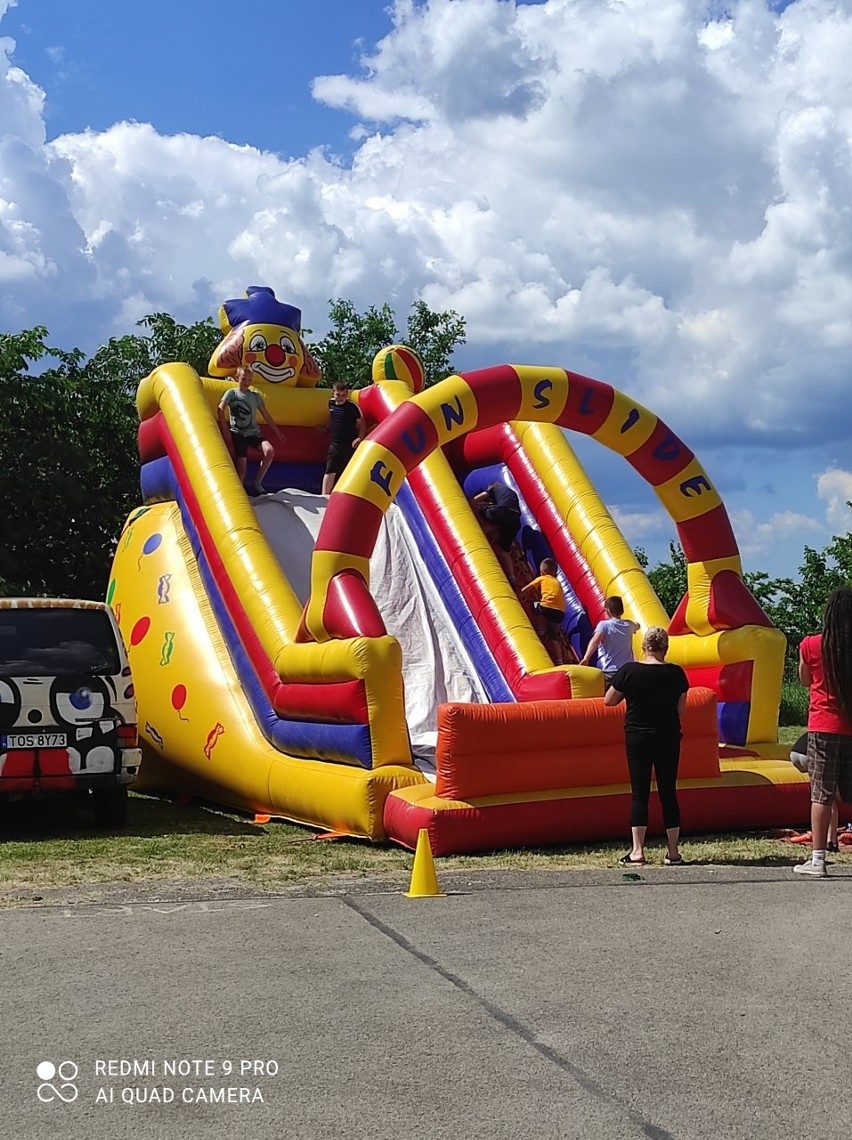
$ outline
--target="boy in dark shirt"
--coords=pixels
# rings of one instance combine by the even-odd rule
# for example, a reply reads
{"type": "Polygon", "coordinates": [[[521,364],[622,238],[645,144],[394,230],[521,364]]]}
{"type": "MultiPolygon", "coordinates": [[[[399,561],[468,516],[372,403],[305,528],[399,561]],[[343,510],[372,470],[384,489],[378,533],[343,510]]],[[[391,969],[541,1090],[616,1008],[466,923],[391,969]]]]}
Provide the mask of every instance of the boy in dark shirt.
{"type": "Polygon", "coordinates": [[[514,569],[510,552],[521,523],[521,513],[519,500],[515,491],[500,482],[494,481],[485,490],[474,497],[473,502],[488,538],[497,545],[497,557],[511,585],[515,585],[514,569]]]}
{"type": "Polygon", "coordinates": [[[322,495],[329,495],[337,479],[343,472],[354,450],[366,435],[366,425],[358,407],[349,398],[349,390],[345,382],[339,381],[333,385],[332,397],[329,401],[329,423],[331,438],[322,486],[322,495]]]}

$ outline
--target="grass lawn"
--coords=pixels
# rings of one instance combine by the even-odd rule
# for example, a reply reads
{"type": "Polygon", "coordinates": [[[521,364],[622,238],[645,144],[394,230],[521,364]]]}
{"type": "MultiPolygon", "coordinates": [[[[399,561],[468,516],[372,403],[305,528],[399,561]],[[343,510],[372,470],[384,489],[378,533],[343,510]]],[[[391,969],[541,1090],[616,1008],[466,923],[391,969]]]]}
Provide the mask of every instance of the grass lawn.
{"type": "MultiPolygon", "coordinates": [[[[240,885],[274,891],[307,881],[317,884],[343,876],[404,878],[411,866],[412,854],[393,846],[378,847],[356,840],[318,841],[310,830],[280,821],[256,826],[248,816],[207,804],[184,805],[132,793],[128,825],[122,833],[106,834],[93,831],[86,806],[67,799],[6,805],[0,817],[0,904],[31,901],[43,889],[110,883],[153,884],[166,881],[227,880],[238,890],[240,885]]],[[[518,870],[613,867],[626,846],[620,842],[523,850],[441,858],[438,869],[518,870]]],[[[687,858],[697,863],[785,865],[796,861],[803,848],[786,845],[762,833],[699,836],[683,841],[687,858]]],[[[789,727],[778,734],[785,743],[793,742],[802,730],[789,727]]],[[[655,861],[662,861],[662,842],[656,838],[648,847],[655,861]]]]}

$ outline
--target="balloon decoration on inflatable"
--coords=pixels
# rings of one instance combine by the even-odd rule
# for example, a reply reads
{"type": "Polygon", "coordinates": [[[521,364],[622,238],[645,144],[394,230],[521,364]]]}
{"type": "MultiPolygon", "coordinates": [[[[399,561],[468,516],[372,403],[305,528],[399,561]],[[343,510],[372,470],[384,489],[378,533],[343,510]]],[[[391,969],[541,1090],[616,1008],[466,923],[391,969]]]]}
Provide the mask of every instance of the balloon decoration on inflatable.
{"type": "Polygon", "coordinates": [[[224,337],[212,354],[208,367],[211,377],[232,376],[241,365],[250,368],[254,382],[264,381],[270,384],[292,387],[315,387],[320,377],[320,370],[301,338],[301,310],[291,305],[278,301],[272,289],[265,286],[249,286],[244,297],[225,301],[219,311],[219,321],[224,337]]]}
{"type": "Polygon", "coordinates": [[[137,569],[139,569],[141,562],[141,558],[152,553],[158,549],[162,542],[162,535],[156,532],[147,538],[142,548],[142,551],[137,562],[137,569]]]}
{"type": "Polygon", "coordinates": [[[189,718],[184,716],[182,711],[186,703],[188,694],[185,685],[179,684],[173,688],[171,696],[171,701],[173,709],[177,712],[180,719],[188,722],[189,718]]]}
{"type": "Polygon", "coordinates": [[[414,395],[419,393],[425,385],[425,369],[421,358],[415,350],[406,345],[392,345],[377,352],[372,365],[372,379],[374,383],[387,380],[398,380],[404,383],[414,395]]]}
{"type": "Polygon", "coordinates": [[[146,616],[142,616],[134,625],[131,632],[130,640],[130,644],[134,647],[141,643],[149,631],[151,624],[151,619],[146,616]]]}

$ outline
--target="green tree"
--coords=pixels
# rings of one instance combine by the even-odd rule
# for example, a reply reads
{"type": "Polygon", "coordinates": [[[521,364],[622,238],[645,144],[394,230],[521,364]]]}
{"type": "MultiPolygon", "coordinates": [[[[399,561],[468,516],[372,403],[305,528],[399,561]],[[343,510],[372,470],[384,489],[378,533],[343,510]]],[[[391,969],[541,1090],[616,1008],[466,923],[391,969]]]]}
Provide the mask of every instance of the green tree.
{"type": "Polygon", "coordinates": [[[465,343],[466,321],[453,310],[435,312],[423,300],[416,300],[412,306],[407,319],[407,333],[404,342],[417,350],[424,363],[426,387],[453,373],[452,354],[456,347],[465,343]]]}
{"type": "Polygon", "coordinates": [[[404,335],[398,330],[394,311],[387,302],[379,308],[370,306],[360,314],[349,299],[329,300],[329,331],[326,336],[309,346],[323,373],[323,385],[331,386],[336,380],[343,380],[357,389],[371,384],[371,370],[373,358],[383,348],[393,343],[404,343],[415,349],[423,359],[427,386],[452,373],[451,357],[454,348],[465,341],[465,320],[453,311],[435,312],[422,300],[415,301],[408,314],[407,330],[404,335]]]}
{"type": "Polygon", "coordinates": [[[769,618],[775,622],[774,612],[781,583],[780,579],[772,579],[765,571],[743,572],[743,581],[769,618]]]}
{"type": "Polygon", "coordinates": [[[168,313],[155,313],[142,318],[136,326],[148,330],[147,334],[133,334],[111,339],[97,350],[87,365],[88,371],[95,377],[123,377],[128,391],[134,394],[140,381],[162,363],[177,361],[188,363],[201,375],[206,375],[210,356],[221,339],[221,332],[210,318],[188,325],[181,325],[168,313]]]}
{"type": "Polygon", "coordinates": [[[669,544],[670,562],[660,563],[648,572],[647,576],[662,605],[671,618],[687,590],[687,565],[685,556],[679,543],[671,541],[669,544]]]}
{"type": "Polygon", "coordinates": [[[222,333],[217,324],[210,318],[188,325],[179,324],[169,313],[155,313],[142,318],[137,325],[150,331],[143,337],[137,336],[123,339],[144,343],[148,354],[148,367],[142,377],[159,364],[171,361],[180,361],[191,365],[199,375],[207,375],[210,356],[222,338],[222,333]]]}
{"type": "Polygon", "coordinates": [[[6,506],[0,550],[0,592],[6,594],[103,597],[116,540],[125,516],[139,500],[135,393],[138,382],[160,363],[181,359],[206,374],[209,356],[221,335],[210,319],[186,327],[166,313],[155,313],[138,322],[144,333],[109,339],[88,361],[80,350],[66,351],[49,346],[45,327],[0,336],[0,384],[4,393],[0,408],[0,491],[6,506]]]}
{"type": "Polygon", "coordinates": [[[5,504],[4,541],[0,547],[0,577],[8,594],[44,594],[90,597],[103,596],[114,539],[124,517],[139,496],[135,451],[136,415],[123,377],[96,377],[87,369],[84,353],[53,348],[47,342],[47,331],[41,327],[15,335],[0,335],[0,375],[4,396],[0,409],[0,452],[3,456],[0,483],[5,504]],[[36,374],[29,373],[31,364],[48,364],[36,374]]]}

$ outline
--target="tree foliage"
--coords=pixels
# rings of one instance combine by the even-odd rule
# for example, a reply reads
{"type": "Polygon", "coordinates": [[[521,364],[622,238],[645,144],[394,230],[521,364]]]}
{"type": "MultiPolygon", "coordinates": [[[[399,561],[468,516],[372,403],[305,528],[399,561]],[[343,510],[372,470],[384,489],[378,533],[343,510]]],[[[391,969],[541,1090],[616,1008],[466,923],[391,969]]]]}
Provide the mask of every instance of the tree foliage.
{"type": "Polygon", "coordinates": [[[0,591],[4,594],[103,597],[116,540],[125,516],[139,500],[138,465],[136,447],[137,417],[133,398],[139,381],[161,362],[184,359],[203,373],[220,333],[210,320],[184,327],[167,314],[152,314],[138,323],[147,332],[111,339],[88,359],[77,349],[67,351],[50,346],[44,326],[0,336],[0,455],[0,491],[6,506],[0,555],[0,591]]]}
{"type": "Polygon", "coordinates": [[[126,383],[120,378],[103,379],[89,370],[82,352],[58,350],[47,343],[47,331],[40,327],[20,334],[0,336],[0,381],[4,393],[0,411],[0,484],[5,502],[4,541],[0,547],[0,576],[8,593],[102,597],[114,540],[124,516],[138,497],[135,452],[135,413],[126,383]],[[34,375],[30,371],[31,364],[47,365],[34,375]]]}
{"type": "Polygon", "coordinates": [[[648,578],[662,605],[670,617],[674,615],[676,609],[687,589],[687,563],[682,549],[678,543],[669,542],[670,561],[660,563],[647,572],[648,578]]]}
{"type": "Polygon", "coordinates": [[[350,300],[329,300],[330,329],[326,336],[309,346],[323,373],[322,383],[329,386],[341,379],[355,389],[370,385],[372,361],[378,351],[392,343],[404,343],[415,349],[423,360],[427,387],[452,373],[452,351],[465,341],[465,320],[452,310],[437,313],[421,300],[415,301],[409,311],[405,335],[399,331],[393,309],[386,303],[379,308],[370,306],[360,314],[350,300]]]}
{"type": "Polygon", "coordinates": [[[122,380],[130,393],[134,394],[140,381],[163,362],[180,361],[189,364],[201,375],[206,375],[211,354],[221,339],[221,331],[210,318],[187,326],[179,323],[168,313],[155,313],[142,318],[136,325],[149,331],[145,335],[133,334],[111,339],[97,350],[86,366],[93,379],[103,379],[107,382],[122,380]]]}

